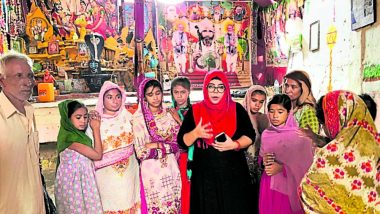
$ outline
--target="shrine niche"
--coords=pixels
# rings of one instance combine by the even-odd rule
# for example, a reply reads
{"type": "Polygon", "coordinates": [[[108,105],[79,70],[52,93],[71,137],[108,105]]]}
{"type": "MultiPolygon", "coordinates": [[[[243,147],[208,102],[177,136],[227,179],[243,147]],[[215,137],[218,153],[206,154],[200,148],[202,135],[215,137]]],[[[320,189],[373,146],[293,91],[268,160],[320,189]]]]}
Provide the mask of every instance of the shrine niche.
{"type": "Polygon", "coordinates": [[[37,54],[38,52],[37,45],[37,41],[33,40],[29,43],[28,52],[28,54],[37,54]]]}
{"type": "Polygon", "coordinates": [[[52,26],[49,22],[49,21],[43,13],[41,9],[34,4],[32,4],[30,12],[27,16],[26,21],[26,33],[32,41],[33,40],[40,42],[44,42],[50,40],[53,34],[53,30],[52,26]]]}
{"type": "MultiPolygon", "coordinates": [[[[134,14],[134,3],[129,1],[105,0],[39,0],[33,1],[26,21],[26,32],[29,39],[25,48],[32,58],[38,62],[45,61],[58,66],[57,71],[51,73],[58,76],[58,70],[64,70],[69,78],[82,78],[91,74],[103,74],[107,76],[117,75],[119,83],[129,90],[134,90],[129,83],[137,74],[134,68],[135,64],[133,60],[136,47],[140,47],[142,75],[149,74],[161,79],[165,74],[171,79],[179,75],[189,76],[191,80],[198,79],[193,83],[197,88],[202,87],[202,83],[197,81],[202,79],[207,72],[216,69],[225,71],[233,87],[243,87],[251,84],[250,70],[251,50],[249,39],[251,35],[252,5],[251,1],[185,1],[177,5],[158,4],[152,0],[144,0],[144,9],[141,17],[144,21],[143,29],[144,35],[141,39],[141,44],[135,44],[135,32],[136,26],[134,14]],[[85,38],[91,36],[90,40],[85,38]]],[[[62,74],[56,79],[63,78],[62,74]]]]}
{"type": "MultiPolygon", "coordinates": [[[[64,78],[73,79],[79,79],[88,78],[89,74],[102,75],[101,82],[97,81],[92,81],[96,77],[91,77],[92,80],[87,84],[92,84],[91,90],[98,90],[98,86],[94,87],[94,83],[98,85],[115,75],[119,75],[118,82],[126,88],[127,84],[123,77],[125,72],[133,70],[134,63],[128,63],[133,61],[134,53],[134,30],[133,3],[114,0],[39,0],[31,2],[31,7],[27,12],[25,28],[26,34],[26,45],[22,47],[37,64],[45,64],[46,61],[53,68],[58,67],[50,73],[56,76],[58,83],[64,78]],[[93,42],[85,40],[86,35],[95,38],[93,42]],[[125,8],[132,8],[132,11],[124,11],[125,8]]],[[[42,71],[41,66],[35,66],[35,72],[38,80],[39,75],[42,71]]],[[[18,42],[13,42],[14,48],[18,50],[18,42]]],[[[65,91],[80,91],[81,88],[74,89],[65,91]]]]}

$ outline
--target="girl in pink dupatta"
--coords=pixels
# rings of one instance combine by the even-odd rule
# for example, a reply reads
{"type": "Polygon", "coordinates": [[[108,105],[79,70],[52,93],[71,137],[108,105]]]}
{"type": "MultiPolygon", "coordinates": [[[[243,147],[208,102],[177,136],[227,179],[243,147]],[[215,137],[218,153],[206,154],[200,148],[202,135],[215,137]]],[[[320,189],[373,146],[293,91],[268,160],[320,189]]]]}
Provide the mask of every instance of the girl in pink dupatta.
{"type": "Polygon", "coordinates": [[[291,100],[286,94],[280,94],[274,96],[268,104],[270,122],[271,126],[262,133],[262,143],[260,151],[260,157],[264,160],[265,171],[262,176],[260,186],[260,192],[259,207],[260,213],[266,213],[270,214],[277,213],[287,214],[294,213],[303,213],[297,192],[297,188],[300,183],[302,178],[312,163],[313,159],[313,150],[311,141],[305,142],[305,138],[298,137],[297,131],[298,127],[293,115],[291,113],[291,100]]]}
{"type": "Polygon", "coordinates": [[[145,198],[147,205],[148,213],[180,213],[181,203],[181,177],[177,160],[179,156],[179,150],[177,142],[177,134],[179,129],[179,125],[173,118],[169,110],[162,107],[163,92],[160,83],[154,79],[144,79],[139,88],[139,106],[133,117],[134,144],[137,157],[140,161],[141,178],[145,194],[145,198]]]}
{"type": "MultiPolygon", "coordinates": [[[[134,154],[132,124],[131,122],[132,116],[126,109],[124,105],[126,100],[125,93],[115,84],[107,80],[101,88],[98,101],[95,108],[101,116],[101,124],[100,131],[102,140],[103,152],[102,160],[94,162],[96,173],[95,173],[98,186],[101,197],[104,213],[140,213],[141,200],[140,195],[139,166],[136,158],[134,154]]],[[[92,137],[92,134],[87,135],[92,137]]]]}

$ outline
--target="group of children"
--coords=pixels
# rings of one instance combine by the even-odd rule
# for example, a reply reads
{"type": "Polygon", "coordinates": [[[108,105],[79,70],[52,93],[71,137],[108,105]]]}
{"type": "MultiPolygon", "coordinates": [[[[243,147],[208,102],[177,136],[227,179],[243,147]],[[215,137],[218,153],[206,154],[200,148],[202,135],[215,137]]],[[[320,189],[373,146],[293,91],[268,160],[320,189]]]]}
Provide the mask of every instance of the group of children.
{"type": "Polygon", "coordinates": [[[167,109],[162,107],[163,95],[162,87],[157,80],[147,79],[140,84],[139,93],[139,107],[133,115],[124,108],[125,94],[115,83],[105,82],[101,89],[98,102],[94,110],[89,112],[85,105],[75,100],[67,100],[59,104],[61,119],[57,143],[58,159],[55,186],[56,205],[59,213],[151,213],[155,210],[165,213],[180,213],[180,209],[189,210],[185,203],[181,203],[181,198],[185,199],[190,197],[190,183],[191,171],[187,166],[192,157],[191,151],[179,150],[177,143],[176,134],[186,112],[190,107],[189,95],[190,91],[190,81],[186,78],[177,78],[172,84],[171,91],[174,105],[167,109]]]}
{"type": "MultiPolygon", "coordinates": [[[[188,132],[181,133],[180,128],[188,111],[195,115],[200,105],[192,107],[189,99],[190,83],[186,77],[178,77],[172,82],[171,89],[173,104],[170,108],[163,108],[163,93],[161,85],[157,80],[147,79],[142,82],[139,89],[139,108],[133,116],[124,109],[125,96],[121,89],[107,81],[101,91],[96,109],[89,112],[83,104],[74,100],[67,100],[59,104],[61,123],[57,146],[59,157],[55,186],[56,204],[60,213],[145,213],[203,213],[218,212],[202,207],[198,210],[190,209],[191,202],[198,203],[198,198],[193,200],[192,194],[197,194],[209,201],[211,208],[214,199],[208,200],[207,186],[201,189],[191,187],[193,174],[192,161],[203,153],[211,157],[220,153],[240,152],[244,145],[238,139],[230,142],[238,144],[229,151],[224,152],[225,147],[217,141],[213,131],[218,127],[202,123],[206,117],[194,119],[192,129],[204,131],[202,137],[196,137],[190,141],[186,139],[188,132]],[[113,138],[109,133],[119,129],[123,130],[113,138]],[[113,122],[119,118],[114,115],[124,115],[119,123],[113,122]],[[112,177],[106,169],[116,171],[112,177]],[[123,181],[119,180],[126,173],[123,181]],[[205,141],[200,147],[200,141],[205,141]],[[202,145],[204,150],[198,150],[202,145]]],[[[254,188],[249,199],[254,204],[248,213],[303,213],[298,186],[312,164],[315,148],[311,139],[303,137],[298,132],[299,126],[293,113],[292,100],[287,94],[275,94],[266,105],[269,96],[263,86],[254,85],[247,92],[243,105],[249,117],[253,133],[245,134],[253,137],[251,144],[244,152],[252,183],[254,188]]],[[[205,100],[211,100],[210,104],[205,101],[206,111],[208,107],[220,105],[224,98],[208,97],[210,93],[229,93],[228,82],[219,81],[220,85],[212,85],[224,76],[212,79],[204,86],[205,100]]],[[[229,133],[226,127],[234,124],[221,124],[228,134],[227,142],[237,129],[229,133]]],[[[230,208],[223,209],[230,202],[224,201],[220,211],[230,213],[230,208]]],[[[199,174],[197,172],[194,185],[199,185],[199,174]]],[[[221,120],[229,119],[227,115],[219,115],[221,120]]],[[[239,204],[231,204],[238,210],[239,204]]],[[[245,122],[249,118],[239,118],[245,122]]],[[[196,170],[205,169],[198,166],[196,170]]],[[[198,206],[209,206],[205,203],[198,206]]],[[[185,121],[187,126],[190,121],[185,121]]]]}

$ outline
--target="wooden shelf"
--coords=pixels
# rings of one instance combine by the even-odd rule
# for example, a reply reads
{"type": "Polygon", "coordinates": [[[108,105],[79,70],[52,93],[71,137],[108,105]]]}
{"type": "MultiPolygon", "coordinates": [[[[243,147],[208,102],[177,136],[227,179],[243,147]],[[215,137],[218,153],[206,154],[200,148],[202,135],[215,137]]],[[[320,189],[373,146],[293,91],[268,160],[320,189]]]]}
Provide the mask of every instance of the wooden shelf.
{"type": "Polygon", "coordinates": [[[118,72],[125,72],[129,70],[129,69],[122,68],[121,70],[121,68],[117,69],[105,68],[101,68],[102,71],[106,71],[113,72],[113,71],[118,72]]]}
{"type": "Polygon", "coordinates": [[[46,59],[59,58],[62,56],[59,54],[47,55],[49,54],[29,54],[28,56],[33,59],[46,59]]]}
{"type": "Polygon", "coordinates": [[[78,47],[73,45],[69,45],[67,46],[63,46],[62,49],[77,49],[78,47]]]}

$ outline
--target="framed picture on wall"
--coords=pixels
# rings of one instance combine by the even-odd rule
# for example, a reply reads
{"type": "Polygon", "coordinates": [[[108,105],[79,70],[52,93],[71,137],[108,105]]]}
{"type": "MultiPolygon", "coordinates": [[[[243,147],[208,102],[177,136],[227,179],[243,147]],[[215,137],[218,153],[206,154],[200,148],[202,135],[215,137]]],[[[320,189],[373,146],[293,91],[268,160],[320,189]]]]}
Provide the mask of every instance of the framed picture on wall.
{"type": "Polygon", "coordinates": [[[48,45],[48,53],[49,55],[54,54],[58,54],[59,52],[59,45],[58,41],[52,41],[54,42],[49,42],[48,45]]]}
{"type": "Polygon", "coordinates": [[[351,0],[351,26],[352,30],[356,30],[360,28],[364,27],[373,23],[376,21],[376,0],[351,0]]]}
{"type": "Polygon", "coordinates": [[[320,42],[320,24],[319,20],[310,24],[309,44],[309,50],[314,52],[315,51],[319,50],[320,42]]]}
{"type": "Polygon", "coordinates": [[[28,50],[29,52],[29,54],[36,54],[37,52],[37,47],[35,46],[30,46],[28,50]]]}
{"type": "Polygon", "coordinates": [[[18,51],[16,52],[22,53],[22,45],[21,40],[11,40],[12,48],[14,51],[18,51]]]}
{"type": "Polygon", "coordinates": [[[88,48],[86,43],[82,42],[78,42],[80,43],[77,43],[78,51],[78,55],[82,56],[86,56],[88,52],[88,48]]]}

